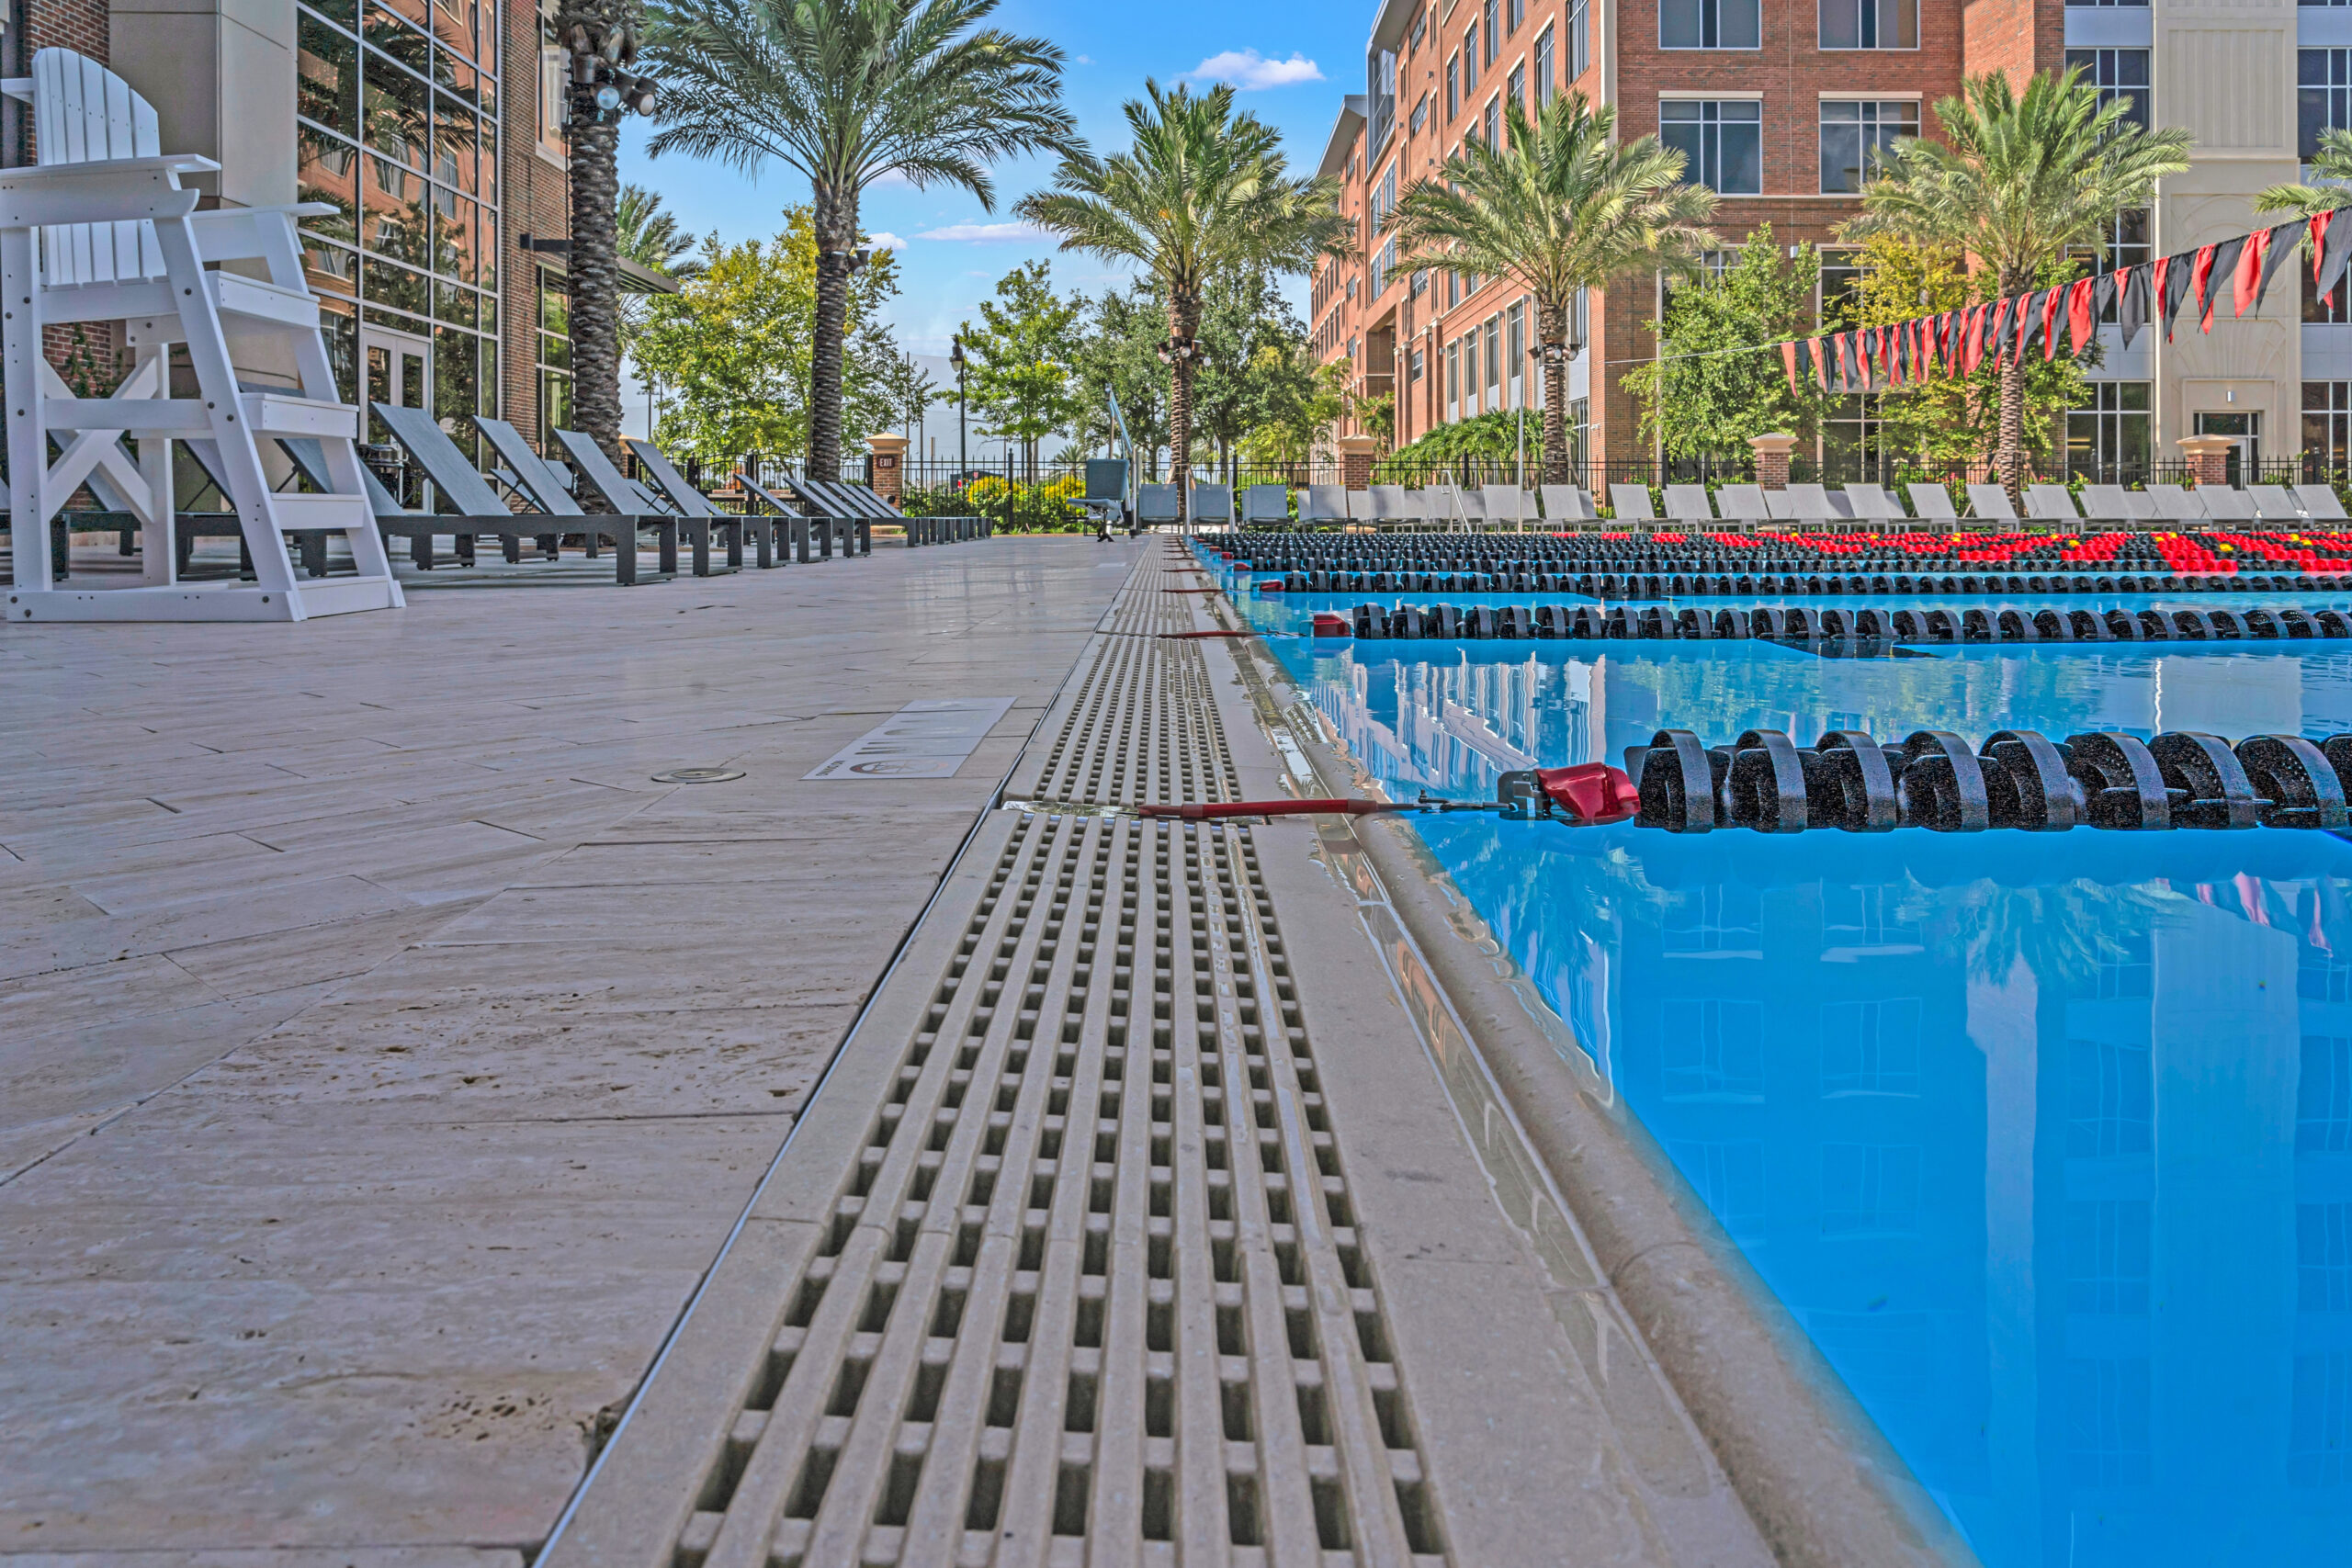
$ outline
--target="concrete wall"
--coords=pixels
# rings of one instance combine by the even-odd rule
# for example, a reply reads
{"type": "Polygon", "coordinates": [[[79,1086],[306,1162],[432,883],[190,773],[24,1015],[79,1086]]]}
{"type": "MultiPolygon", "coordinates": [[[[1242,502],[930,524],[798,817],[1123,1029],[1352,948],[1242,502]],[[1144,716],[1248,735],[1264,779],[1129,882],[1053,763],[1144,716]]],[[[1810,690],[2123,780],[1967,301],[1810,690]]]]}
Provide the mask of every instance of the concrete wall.
{"type": "Polygon", "coordinates": [[[201,153],[220,162],[222,170],[190,181],[226,206],[279,205],[295,200],[297,159],[295,127],[295,6],[292,0],[112,0],[108,31],[113,65],[158,111],[162,144],[169,151],[201,153]]]}

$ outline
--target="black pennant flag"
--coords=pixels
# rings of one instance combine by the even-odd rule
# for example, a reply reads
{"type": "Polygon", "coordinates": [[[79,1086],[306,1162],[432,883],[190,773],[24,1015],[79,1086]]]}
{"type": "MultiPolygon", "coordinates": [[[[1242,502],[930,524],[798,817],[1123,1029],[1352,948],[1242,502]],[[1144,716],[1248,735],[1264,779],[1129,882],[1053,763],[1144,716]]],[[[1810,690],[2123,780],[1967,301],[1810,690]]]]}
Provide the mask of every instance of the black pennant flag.
{"type": "Polygon", "coordinates": [[[2167,342],[2172,338],[2176,319],[2188,293],[2195,259],[2195,252],[2186,252],[2164,259],[2165,267],[2161,299],[2156,302],[2162,327],[2167,342]]]}
{"type": "Polygon", "coordinates": [[[2117,310],[2122,345],[2128,349],[2149,318],[2151,263],[2141,263],[2119,273],[2120,285],[2117,310]]]}
{"type": "Polygon", "coordinates": [[[2255,299],[2254,309],[2259,310],[2274,276],[2297,248],[2298,230],[2303,225],[2299,221],[2290,221],[2271,228],[2255,299]]]}
{"type": "Polygon", "coordinates": [[[2352,260],[2352,209],[2337,209],[2328,225],[2316,278],[2316,293],[2323,298],[2329,296],[2342,276],[2348,260],[2352,260]]]}
{"type": "Polygon", "coordinates": [[[2094,322],[2103,321],[2110,310],[2118,304],[2118,276],[2111,272],[2102,272],[2094,278],[2091,307],[2094,322]]]}

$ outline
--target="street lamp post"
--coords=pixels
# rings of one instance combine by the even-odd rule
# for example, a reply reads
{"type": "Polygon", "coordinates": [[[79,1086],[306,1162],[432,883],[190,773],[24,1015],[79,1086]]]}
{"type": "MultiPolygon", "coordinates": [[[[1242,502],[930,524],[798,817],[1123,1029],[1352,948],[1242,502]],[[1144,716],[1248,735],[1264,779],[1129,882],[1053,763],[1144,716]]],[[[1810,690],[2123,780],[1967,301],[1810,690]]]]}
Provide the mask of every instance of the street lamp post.
{"type": "Polygon", "coordinates": [[[967,424],[967,390],[966,384],[967,360],[959,335],[952,340],[950,359],[956,369],[958,387],[958,429],[959,488],[968,468],[967,424]]]}

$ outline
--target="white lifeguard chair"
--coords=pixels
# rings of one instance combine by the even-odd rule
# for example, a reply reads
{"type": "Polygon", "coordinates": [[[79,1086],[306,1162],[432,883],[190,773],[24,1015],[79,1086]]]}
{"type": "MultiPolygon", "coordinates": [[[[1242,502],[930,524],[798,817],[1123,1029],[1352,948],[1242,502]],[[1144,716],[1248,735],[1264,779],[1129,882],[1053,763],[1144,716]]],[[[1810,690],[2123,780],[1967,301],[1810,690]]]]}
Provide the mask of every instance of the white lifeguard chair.
{"type": "Polygon", "coordinates": [[[285,621],[403,604],[365,493],[356,446],[359,411],[339,400],[319,324],[319,304],[304,282],[295,220],[333,210],[320,204],[195,211],[199,192],[180,187],[179,175],[219,168],[204,156],[160,154],[155,110],[110,71],[68,50],[38,51],[32,78],[0,83],[0,90],[33,105],[38,166],[0,170],[0,278],[7,306],[0,329],[15,585],[6,592],[10,621],[175,620],[285,621]],[[176,579],[172,441],[212,441],[255,576],[253,582],[181,583],[176,579]],[[60,588],[51,577],[49,523],[93,472],[104,472],[142,526],[142,576],[137,587],[60,588]],[[133,367],[108,398],[77,398],[42,355],[44,325],[121,321],[133,367]],[[319,441],[333,493],[273,492],[265,466],[264,443],[280,436],[319,441]],[[297,579],[285,542],[286,530],[340,531],[348,541],[356,575],[297,579]],[[170,345],[184,343],[198,395],[172,396],[170,345]],[[240,384],[238,359],[287,385],[240,384]],[[258,263],[261,277],[206,263],[258,263]]]}

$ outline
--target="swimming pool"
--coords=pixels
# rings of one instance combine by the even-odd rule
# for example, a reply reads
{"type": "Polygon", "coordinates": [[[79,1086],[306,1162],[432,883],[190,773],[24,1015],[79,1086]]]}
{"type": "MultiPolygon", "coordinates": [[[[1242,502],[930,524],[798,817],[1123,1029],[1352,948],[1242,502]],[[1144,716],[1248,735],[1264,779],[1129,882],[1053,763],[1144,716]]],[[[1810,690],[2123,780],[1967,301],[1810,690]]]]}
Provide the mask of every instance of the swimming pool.
{"type": "MultiPolygon", "coordinates": [[[[1573,828],[1468,813],[1412,819],[1436,856],[1990,1567],[2345,1562],[2352,1553],[2352,843],[2320,833],[1756,835],[1573,828]]],[[[1279,638],[1270,644],[1359,761],[1398,793],[1490,798],[1500,770],[1609,759],[1669,724],[1723,741],[1745,728],[1865,729],[1889,739],[1931,725],[1979,740],[1991,730],[2352,731],[2352,644],[2266,645],[2257,652],[1941,647],[1927,660],[1826,660],[1770,644],[1363,643],[1279,638]]]]}

